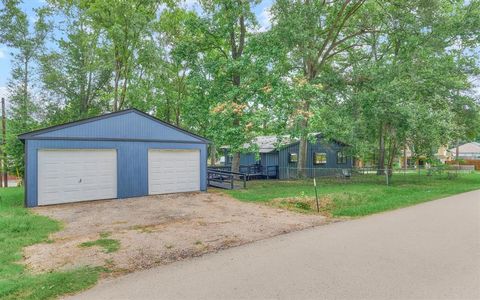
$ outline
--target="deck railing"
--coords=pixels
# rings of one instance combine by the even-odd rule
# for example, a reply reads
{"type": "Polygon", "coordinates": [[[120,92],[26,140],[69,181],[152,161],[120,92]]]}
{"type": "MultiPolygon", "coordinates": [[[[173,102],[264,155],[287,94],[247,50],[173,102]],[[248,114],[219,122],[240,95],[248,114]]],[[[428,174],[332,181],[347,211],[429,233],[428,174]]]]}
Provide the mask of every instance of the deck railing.
{"type": "Polygon", "coordinates": [[[208,168],[207,173],[207,184],[210,186],[229,189],[233,189],[236,187],[235,182],[241,182],[243,188],[246,188],[246,183],[248,175],[244,173],[230,172],[230,171],[208,168]]]}
{"type": "MultiPolygon", "coordinates": [[[[270,179],[274,178],[278,178],[278,166],[264,166],[256,164],[257,165],[239,165],[239,173],[248,175],[247,176],[246,180],[265,178],[270,179]]],[[[231,166],[209,166],[208,169],[212,170],[225,171],[231,171],[231,166]]]]}

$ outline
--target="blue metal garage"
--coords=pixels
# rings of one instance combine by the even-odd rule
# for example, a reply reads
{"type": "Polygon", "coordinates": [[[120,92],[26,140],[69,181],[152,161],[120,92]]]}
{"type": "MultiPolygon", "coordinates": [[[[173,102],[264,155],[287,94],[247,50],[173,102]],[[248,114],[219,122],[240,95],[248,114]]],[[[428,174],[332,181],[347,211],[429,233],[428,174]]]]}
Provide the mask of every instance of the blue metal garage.
{"type": "Polygon", "coordinates": [[[143,196],[147,195],[206,190],[207,154],[207,139],[166,123],[136,109],[130,109],[100,116],[26,133],[19,136],[25,145],[25,203],[26,207],[83,201],[143,196]]]}

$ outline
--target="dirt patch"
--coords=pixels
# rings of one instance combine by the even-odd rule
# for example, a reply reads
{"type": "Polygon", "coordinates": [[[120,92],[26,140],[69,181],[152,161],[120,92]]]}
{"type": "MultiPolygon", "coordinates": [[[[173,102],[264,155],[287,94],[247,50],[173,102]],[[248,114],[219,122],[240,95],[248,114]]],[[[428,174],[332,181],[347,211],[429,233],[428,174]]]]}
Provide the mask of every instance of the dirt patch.
{"type": "Polygon", "coordinates": [[[330,196],[326,195],[318,198],[318,213],[317,210],[317,202],[315,197],[308,197],[304,196],[283,198],[277,198],[272,200],[268,204],[272,206],[286,209],[298,212],[310,214],[319,214],[328,218],[333,221],[331,212],[333,209],[335,204],[334,203],[330,196]]]}
{"type": "Polygon", "coordinates": [[[143,269],[218,250],[325,223],[327,218],[317,215],[309,215],[261,205],[240,202],[220,193],[187,193],[181,194],[152,196],[119,200],[110,200],[35,208],[34,212],[62,221],[65,229],[50,236],[49,243],[37,244],[24,249],[24,262],[34,273],[60,269],[67,269],[83,265],[104,266],[112,270],[114,274],[143,269]],[[79,247],[82,243],[96,241],[100,235],[107,233],[111,239],[120,241],[119,251],[109,253],[100,247],[79,247]]]}

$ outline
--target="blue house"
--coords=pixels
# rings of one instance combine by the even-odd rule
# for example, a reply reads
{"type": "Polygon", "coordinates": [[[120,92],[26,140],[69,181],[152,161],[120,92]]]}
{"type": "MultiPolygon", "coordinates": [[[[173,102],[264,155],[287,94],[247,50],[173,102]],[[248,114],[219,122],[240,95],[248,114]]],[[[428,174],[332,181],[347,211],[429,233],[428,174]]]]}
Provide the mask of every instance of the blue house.
{"type": "MultiPolygon", "coordinates": [[[[277,137],[275,136],[261,136],[256,138],[249,144],[243,145],[247,152],[241,153],[240,158],[241,172],[246,172],[255,166],[260,174],[265,177],[275,177],[281,179],[288,179],[296,176],[297,172],[299,145],[299,141],[288,136],[277,137]],[[253,148],[257,151],[248,151],[253,148]]],[[[326,140],[321,134],[312,134],[313,141],[310,141],[307,146],[307,177],[322,176],[329,176],[334,175],[344,169],[351,169],[353,165],[352,157],[348,153],[348,145],[340,141],[333,139],[326,140]]],[[[228,147],[224,147],[225,163],[226,166],[231,166],[232,157],[228,147]]]]}
{"type": "Polygon", "coordinates": [[[96,117],[39,130],[20,135],[19,139],[25,144],[25,203],[27,207],[91,200],[123,198],[159,194],[196,191],[205,191],[207,187],[206,177],[207,167],[207,139],[164,122],[135,109],[129,109],[96,117]]]}

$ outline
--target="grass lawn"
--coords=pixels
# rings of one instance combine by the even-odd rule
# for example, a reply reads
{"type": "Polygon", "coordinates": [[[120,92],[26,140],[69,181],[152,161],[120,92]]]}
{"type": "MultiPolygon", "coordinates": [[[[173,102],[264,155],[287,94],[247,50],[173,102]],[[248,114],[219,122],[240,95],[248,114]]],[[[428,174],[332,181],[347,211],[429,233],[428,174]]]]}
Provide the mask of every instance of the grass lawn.
{"type": "Polygon", "coordinates": [[[88,247],[99,246],[103,248],[105,253],[110,253],[118,251],[120,247],[120,242],[117,240],[107,238],[111,235],[108,233],[103,233],[101,234],[100,235],[100,239],[94,240],[96,241],[85,242],[81,244],[80,243],[80,247],[88,247]]]}
{"type": "Polygon", "coordinates": [[[22,247],[46,241],[50,233],[60,230],[61,224],[46,217],[35,215],[23,207],[23,188],[2,188],[0,192],[0,299],[49,299],[66,294],[80,291],[94,285],[97,281],[101,270],[97,268],[84,268],[63,272],[54,272],[39,274],[30,274],[23,265],[18,263],[22,256],[22,247]]]}
{"type": "MultiPolygon", "coordinates": [[[[446,175],[427,176],[413,173],[409,174],[394,174],[390,185],[386,186],[382,178],[375,175],[363,175],[358,179],[341,181],[330,179],[323,179],[317,182],[322,213],[336,217],[349,217],[362,216],[403,207],[468,191],[480,189],[480,171],[469,174],[461,174],[458,178],[448,179],[446,175]]],[[[276,180],[250,181],[245,190],[228,190],[226,193],[241,201],[262,202],[303,212],[316,212],[315,193],[312,180],[282,181],[276,180]]]]}

